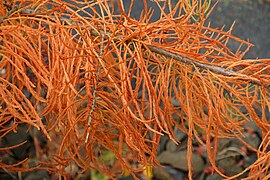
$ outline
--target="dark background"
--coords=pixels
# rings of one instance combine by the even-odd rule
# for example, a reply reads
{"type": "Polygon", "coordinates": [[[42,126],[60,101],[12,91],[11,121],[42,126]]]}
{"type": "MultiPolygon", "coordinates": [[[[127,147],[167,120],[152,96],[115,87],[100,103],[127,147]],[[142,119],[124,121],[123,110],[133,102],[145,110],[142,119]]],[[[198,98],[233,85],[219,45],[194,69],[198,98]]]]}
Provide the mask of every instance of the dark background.
{"type": "MultiPolygon", "coordinates": [[[[235,20],[236,22],[232,34],[244,40],[247,40],[256,46],[251,48],[244,58],[246,59],[249,58],[270,58],[270,40],[269,36],[270,32],[270,1],[264,0],[219,0],[219,2],[215,8],[206,23],[211,22],[211,28],[220,28],[225,24],[225,30],[228,30],[235,20]]],[[[141,10],[143,9],[143,5],[142,0],[135,0],[135,5],[133,10],[131,16],[137,19],[139,18],[141,10]]],[[[158,19],[160,11],[153,1],[148,0],[149,6],[153,8],[155,12],[152,18],[153,21],[158,19]]],[[[230,43],[229,46],[232,51],[236,51],[239,44],[230,43]]],[[[128,9],[128,4],[131,0],[126,0],[125,3],[126,8],[128,9]]],[[[212,6],[218,1],[216,0],[212,0],[212,6]]],[[[176,3],[178,0],[172,0],[172,3],[176,3]]]]}
{"type": "MultiPolygon", "coordinates": [[[[270,40],[269,36],[270,32],[270,1],[268,2],[261,0],[219,0],[219,2],[208,20],[211,21],[211,27],[221,27],[226,24],[227,30],[234,21],[236,21],[232,34],[242,39],[247,40],[255,45],[250,50],[246,55],[245,58],[270,58],[270,40]]],[[[233,50],[236,48],[234,44],[229,44],[230,48],[233,50]]],[[[213,4],[218,0],[212,0],[213,4]]]]}
{"type": "MultiPolygon", "coordinates": [[[[270,0],[212,0],[212,5],[219,1],[206,23],[211,22],[211,28],[220,28],[225,24],[225,30],[228,30],[235,20],[236,22],[232,34],[242,39],[250,42],[256,46],[251,48],[244,58],[246,59],[249,58],[255,59],[256,58],[270,58],[270,39],[268,35],[270,34],[270,0]]],[[[139,19],[140,14],[144,7],[143,0],[134,0],[134,4],[131,16],[133,18],[139,19]]],[[[156,3],[151,0],[147,0],[149,8],[151,7],[155,12],[152,17],[152,21],[158,20],[160,15],[160,11],[156,3]]],[[[229,47],[233,52],[237,50],[239,44],[230,43],[229,47]]],[[[131,0],[123,0],[126,11],[127,9],[128,11],[131,0]]],[[[171,0],[172,4],[176,4],[179,0],[171,0]]],[[[66,2],[70,2],[70,0],[65,0],[66,2]]],[[[84,15],[83,13],[80,15],[84,15]]],[[[76,5],[80,6],[79,4],[76,5]]]]}

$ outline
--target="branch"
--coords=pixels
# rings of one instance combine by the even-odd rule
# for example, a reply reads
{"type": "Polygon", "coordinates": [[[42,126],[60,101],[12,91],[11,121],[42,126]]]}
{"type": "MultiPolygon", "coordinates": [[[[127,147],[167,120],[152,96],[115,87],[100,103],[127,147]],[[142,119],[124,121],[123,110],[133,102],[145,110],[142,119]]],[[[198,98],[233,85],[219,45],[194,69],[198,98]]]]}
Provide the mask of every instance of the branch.
{"type": "MultiPolygon", "coordinates": [[[[262,86],[262,84],[260,81],[245,74],[239,73],[235,71],[229,70],[228,70],[225,68],[202,63],[185,57],[179,55],[168,51],[164,49],[155,46],[149,45],[147,45],[147,48],[153,52],[168,57],[178,60],[183,63],[188,64],[192,64],[202,69],[205,69],[215,73],[220,74],[226,76],[236,76],[240,77],[244,80],[260,86],[262,86]]],[[[266,88],[270,86],[265,84],[264,85],[266,88]]]]}
{"type": "MultiPolygon", "coordinates": [[[[93,114],[95,108],[97,96],[96,94],[98,85],[99,77],[100,72],[101,68],[100,62],[98,60],[98,69],[96,75],[96,82],[93,89],[93,94],[92,105],[90,111],[90,112],[88,120],[87,129],[86,133],[87,131],[85,142],[86,144],[88,141],[90,132],[89,132],[92,120],[93,114]]],[[[100,53],[98,58],[101,58],[102,54],[103,56],[104,42],[104,34],[102,34],[102,36],[100,48],[100,53]]]]}
{"type": "Polygon", "coordinates": [[[10,15],[18,10],[18,6],[15,6],[14,9],[11,10],[7,12],[4,16],[0,18],[0,25],[4,20],[8,19],[8,18],[10,15]]]}
{"type": "MultiPolygon", "coordinates": [[[[193,65],[202,69],[208,70],[212,72],[226,76],[233,76],[238,77],[243,80],[251,83],[254,84],[268,88],[270,85],[264,84],[259,80],[248,75],[236,72],[236,71],[225,69],[227,68],[212,65],[206,64],[181,56],[181,55],[170,52],[169,51],[159,47],[151,45],[146,45],[147,48],[151,51],[158,54],[178,60],[183,63],[193,65]]],[[[107,39],[106,36],[110,36],[110,34],[108,31],[106,34],[102,31],[99,31],[95,29],[90,30],[90,31],[93,36],[101,36],[105,39],[107,39]]],[[[31,9],[24,9],[18,12],[26,14],[32,14],[41,13],[41,11],[39,10],[35,11],[31,9]]],[[[77,25],[79,24],[75,22],[68,18],[61,17],[57,19],[59,19],[64,22],[71,25],[77,25]]],[[[7,18],[11,13],[15,11],[16,10],[12,10],[12,12],[7,15],[3,16],[7,18]]],[[[53,18],[56,19],[56,17],[52,15],[49,15],[53,18]]]]}

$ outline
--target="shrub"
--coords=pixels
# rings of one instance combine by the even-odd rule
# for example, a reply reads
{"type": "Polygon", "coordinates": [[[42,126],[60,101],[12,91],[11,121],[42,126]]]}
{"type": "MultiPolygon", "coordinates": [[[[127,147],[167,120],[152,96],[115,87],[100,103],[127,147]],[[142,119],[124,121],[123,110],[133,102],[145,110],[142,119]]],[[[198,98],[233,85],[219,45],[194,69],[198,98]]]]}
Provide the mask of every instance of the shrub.
{"type": "MultiPolygon", "coordinates": [[[[37,160],[37,166],[30,168],[28,159],[11,165],[0,160],[0,167],[16,171],[25,171],[33,169],[45,169],[52,173],[58,173],[64,176],[70,173],[66,168],[75,163],[82,172],[92,168],[110,176],[115,177],[104,157],[109,150],[120,161],[122,172],[127,171],[133,174],[140,169],[132,166],[128,160],[135,160],[143,166],[153,166],[158,163],[156,154],[161,136],[168,135],[175,143],[179,143],[173,129],[177,127],[188,135],[187,154],[190,180],[192,176],[192,165],[191,160],[194,140],[206,146],[209,160],[215,171],[227,178],[218,168],[215,163],[218,138],[223,137],[236,137],[258,155],[258,160],[243,172],[250,171],[250,179],[268,177],[269,159],[269,122],[267,118],[270,103],[269,98],[269,59],[241,60],[252,44],[231,35],[231,31],[218,30],[205,25],[205,21],[210,12],[209,1],[193,0],[195,1],[183,0],[176,3],[154,1],[160,10],[160,18],[154,22],[150,21],[153,12],[145,1],[140,20],[133,19],[130,15],[134,5],[132,0],[129,7],[122,0],[112,1],[74,1],[45,0],[15,1],[8,3],[0,2],[1,7],[0,32],[1,36],[0,51],[1,58],[0,97],[0,115],[1,139],[21,125],[27,125],[29,131],[34,128],[41,131],[48,140],[46,155],[37,160]],[[263,139],[258,150],[243,141],[243,126],[253,120],[261,130],[263,139]],[[237,52],[232,52],[226,45],[230,40],[240,44],[237,52]],[[177,106],[173,105],[172,101],[177,102],[177,106]]],[[[2,147],[0,151],[6,151],[24,144],[23,142],[16,146],[2,147]]],[[[239,177],[241,173],[230,178],[239,177]]]]}

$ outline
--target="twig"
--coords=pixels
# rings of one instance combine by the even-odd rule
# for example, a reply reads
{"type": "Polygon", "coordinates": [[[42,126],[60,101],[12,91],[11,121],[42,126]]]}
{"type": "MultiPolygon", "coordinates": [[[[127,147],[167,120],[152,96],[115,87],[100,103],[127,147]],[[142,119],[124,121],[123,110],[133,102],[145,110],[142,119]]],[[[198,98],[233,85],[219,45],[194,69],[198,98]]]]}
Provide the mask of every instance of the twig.
{"type": "Polygon", "coordinates": [[[182,63],[189,64],[193,64],[200,68],[205,69],[207,69],[211,71],[222,75],[229,76],[233,76],[240,75],[236,72],[231,70],[227,70],[221,67],[205,64],[201,63],[185,57],[179,55],[174,53],[172,53],[168,51],[158,47],[150,45],[147,45],[147,46],[151,51],[161,55],[181,61],[182,63]]]}
{"type": "MultiPolygon", "coordinates": [[[[227,69],[222,67],[205,64],[188,58],[181,56],[177,54],[173,53],[161,48],[155,46],[149,45],[147,45],[147,48],[153,52],[168,57],[178,60],[183,63],[188,64],[192,64],[202,69],[204,69],[212,71],[212,72],[226,76],[238,76],[242,78],[244,79],[242,80],[248,81],[254,84],[262,86],[262,84],[259,80],[252,78],[251,79],[248,75],[236,72],[237,71],[227,70],[227,69]]],[[[265,84],[264,86],[266,87],[270,86],[265,84]]]]}
{"type": "MultiPolygon", "coordinates": [[[[250,81],[250,82],[261,86],[262,85],[260,81],[255,79],[251,79],[248,75],[236,72],[231,70],[227,70],[227,69],[222,67],[205,64],[188,58],[182,56],[168,51],[159,47],[158,47],[151,45],[146,45],[148,49],[152,50],[151,51],[164,56],[172,58],[178,60],[183,63],[188,64],[192,64],[202,69],[204,69],[212,71],[212,72],[226,76],[240,76],[246,80],[250,81]]],[[[100,36],[100,34],[104,36],[105,34],[103,31],[91,30],[91,34],[94,36],[100,36]]],[[[62,17],[59,18],[59,19],[73,25],[76,25],[76,23],[70,19],[62,17]]],[[[24,13],[29,14],[34,14],[34,11],[30,9],[25,9],[20,12],[24,13]]],[[[111,34],[107,32],[106,35],[110,35],[111,34]]],[[[39,12],[41,11],[36,11],[39,12]]]]}
{"type": "Polygon", "coordinates": [[[10,176],[15,180],[19,179],[18,178],[7,170],[5,167],[2,167],[3,170],[10,176]]]}
{"type": "Polygon", "coordinates": [[[4,16],[0,18],[0,25],[4,20],[8,19],[8,18],[10,15],[18,10],[18,6],[15,6],[14,9],[11,10],[7,12],[4,16]]]}
{"type": "MultiPolygon", "coordinates": [[[[237,76],[241,78],[243,80],[257,85],[262,86],[262,83],[258,79],[254,78],[252,78],[248,75],[236,72],[237,71],[227,70],[226,68],[207,64],[202,63],[182,56],[178,54],[173,53],[159,47],[158,47],[151,45],[146,45],[147,48],[153,52],[168,57],[178,60],[183,63],[188,64],[192,64],[202,69],[205,69],[215,73],[220,74],[226,76],[237,76]]],[[[89,32],[94,36],[98,36],[102,35],[103,41],[106,39],[105,36],[110,36],[110,32],[104,33],[106,32],[95,30],[97,29],[93,29],[89,32]]],[[[40,10],[35,11],[31,9],[23,9],[19,11],[20,13],[29,14],[41,13],[40,10]]],[[[62,17],[59,17],[60,20],[72,25],[77,25],[79,24],[75,22],[70,19],[62,17]]],[[[18,7],[17,7],[11,11],[5,15],[5,16],[0,19],[0,23],[1,23],[1,19],[6,19],[11,13],[15,12],[18,7]]],[[[264,84],[263,85],[264,87],[268,88],[270,85],[264,84]]],[[[55,16],[51,15],[50,14],[51,17],[56,18],[55,16]]]]}
{"type": "MultiPolygon", "coordinates": [[[[96,75],[96,82],[93,89],[93,94],[92,105],[90,110],[89,119],[88,117],[87,132],[85,142],[86,143],[88,142],[90,131],[89,133],[92,120],[93,114],[95,108],[97,96],[96,93],[98,85],[99,77],[100,72],[101,68],[100,62],[98,60],[98,67],[96,75]]],[[[104,35],[105,37],[104,33],[101,33],[102,41],[101,40],[100,52],[99,56],[101,57],[103,55],[104,43],[104,35]]]]}

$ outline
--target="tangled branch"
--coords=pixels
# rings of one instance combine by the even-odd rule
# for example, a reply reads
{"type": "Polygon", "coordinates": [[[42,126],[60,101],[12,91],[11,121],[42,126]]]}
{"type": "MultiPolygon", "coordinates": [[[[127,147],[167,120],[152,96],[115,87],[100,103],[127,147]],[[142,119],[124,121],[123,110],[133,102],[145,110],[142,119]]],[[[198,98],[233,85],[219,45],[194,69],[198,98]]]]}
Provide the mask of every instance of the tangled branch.
{"type": "MultiPolygon", "coordinates": [[[[128,171],[134,174],[139,168],[133,167],[128,160],[133,160],[145,166],[153,166],[158,163],[156,154],[161,136],[166,134],[177,144],[178,140],[173,129],[177,127],[188,135],[188,159],[191,159],[193,148],[192,142],[195,140],[206,146],[209,160],[214,169],[225,178],[230,178],[223,174],[216,165],[217,144],[219,137],[237,137],[245,146],[258,153],[258,160],[243,172],[231,178],[235,178],[247,171],[268,172],[269,165],[265,163],[269,155],[267,148],[269,144],[269,127],[268,116],[269,104],[270,65],[268,59],[241,60],[252,44],[231,35],[231,28],[228,32],[204,26],[209,4],[201,4],[196,1],[183,0],[173,5],[169,2],[161,3],[155,1],[161,13],[158,21],[150,22],[152,12],[145,3],[144,15],[138,20],[129,17],[134,4],[133,0],[128,9],[124,9],[124,1],[117,0],[117,5],[110,1],[73,1],[69,3],[57,0],[49,1],[14,1],[13,9],[1,18],[0,25],[0,69],[4,69],[0,79],[0,138],[4,137],[9,133],[16,130],[21,123],[41,130],[52,143],[48,142],[50,149],[44,160],[35,168],[42,168],[54,173],[68,174],[67,169],[74,162],[83,172],[89,169],[96,169],[113,177],[117,176],[104,161],[107,150],[111,151],[121,164],[122,172],[128,171]],[[253,120],[261,130],[264,138],[258,150],[242,140],[243,125],[253,120]],[[227,46],[228,41],[234,41],[239,44],[238,52],[232,52],[227,46]],[[178,102],[177,107],[172,101],[178,102]]],[[[11,165],[6,165],[1,162],[1,166],[17,171],[27,169],[27,160],[11,165]]],[[[192,178],[192,163],[187,164],[190,169],[189,177],[192,178]]]]}

